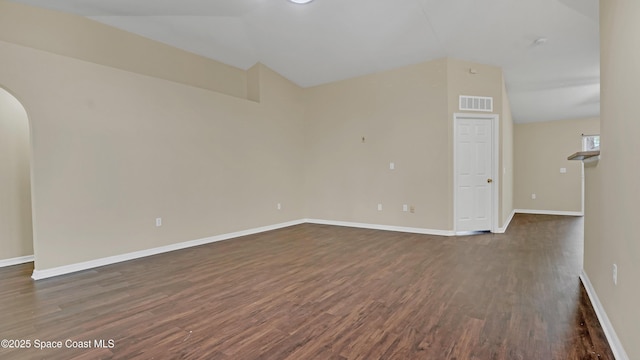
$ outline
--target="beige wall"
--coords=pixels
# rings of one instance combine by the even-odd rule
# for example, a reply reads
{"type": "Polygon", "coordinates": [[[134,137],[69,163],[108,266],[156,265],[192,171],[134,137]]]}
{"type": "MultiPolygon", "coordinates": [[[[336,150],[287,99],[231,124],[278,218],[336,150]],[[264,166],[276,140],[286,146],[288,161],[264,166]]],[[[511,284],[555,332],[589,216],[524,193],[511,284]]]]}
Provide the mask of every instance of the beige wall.
{"type": "MultiPolygon", "coordinates": [[[[501,114],[502,108],[502,81],[502,72],[501,68],[489,65],[484,65],[458,59],[448,58],[447,63],[448,93],[448,108],[451,119],[453,114],[459,112],[459,95],[482,96],[489,96],[494,98],[494,103],[493,105],[494,113],[501,114]],[[476,70],[475,74],[470,73],[470,69],[476,70]]],[[[453,133],[453,124],[450,129],[453,133]]],[[[486,112],[479,112],[485,115],[486,112]]]]}
{"type": "Polygon", "coordinates": [[[35,243],[36,268],[40,270],[124,253],[302,218],[301,187],[303,133],[301,125],[302,107],[298,88],[263,66],[259,67],[260,85],[263,92],[260,103],[50,53],[0,41],[0,84],[10,88],[28,109],[32,126],[34,183],[35,243]],[[156,228],[154,222],[155,217],[163,217],[163,227],[156,228]],[[276,211],[276,202],[282,203],[284,209],[276,211]]]}
{"type": "Polygon", "coordinates": [[[0,260],[4,260],[33,255],[31,207],[29,126],[27,114],[24,108],[16,98],[4,89],[0,88],[0,260]]]}
{"type": "Polygon", "coordinates": [[[449,119],[447,112],[447,61],[443,59],[311,88],[305,90],[307,101],[307,152],[306,191],[307,216],[312,218],[447,230],[451,228],[450,160],[449,119]],[[402,212],[402,204],[415,205],[415,213],[402,212]],[[383,204],[383,211],[377,211],[377,203],[383,204]],[[395,163],[395,170],[389,170],[390,161],[395,163]]]}
{"type": "Polygon", "coordinates": [[[506,222],[512,214],[514,210],[514,204],[513,200],[514,190],[514,125],[509,101],[506,89],[504,78],[502,80],[502,103],[500,141],[501,145],[500,158],[500,164],[499,169],[501,178],[500,187],[501,198],[500,205],[500,226],[504,226],[506,222]]]}
{"type": "Polygon", "coordinates": [[[636,224],[640,218],[640,169],[638,165],[640,124],[637,120],[637,102],[634,97],[640,92],[640,46],[640,2],[633,0],[600,1],[601,58],[601,159],[596,167],[586,169],[587,190],[586,194],[585,245],[584,267],[615,330],[630,359],[640,359],[640,312],[638,308],[640,296],[640,243],[636,224]],[[618,284],[614,285],[612,278],[612,267],[615,262],[618,266],[618,284]]]}
{"type": "Polygon", "coordinates": [[[545,122],[539,122],[520,124],[515,124],[515,179],[514,200],[516,209],[527,210],[574,212],[582,213],[582,165],[580,161],[573,161],[567,160],[568,156],[581,150],[582,144],[582,134],[598,134],[600,130],[600,122],[598,118],[590,118],[545,122]],[[566,168],[566,173],[560,173],[560,168],[566,168]],[[536,200],[531,199],[531,194],[536,194],[536,200]]]}
{"type": "Polygon", "coordinates": [[[0,0],[0,40],[23,45],[91,62],[207,89],[242,98],[247,98],[247,76],[245,71],[121,30],[78,16],[0,0]]]}
{"type": "MultiPolygon", "coordinates": [[[[306,191],[307,215],[312,218],[445,230],[453,230],[453,114],[458,111],[458,95],[492,96],[495,100],[495,112],[502,115],[502,73],[499,68],[453,59],[441,59],[425,63],[306,89],[307,113],[307,151],[309,162],[306,174],[306,191]],[[415,207],[415,213],[401,211],[403,204],[415,207]],[[475,75],[468,73],[471,66],[478,71],[475,75]],[[389,170],[390,161],[395,163],[395,170],[389,170]],[[376,210],[379,203],[383,205],[383,211],[376,210]]],[[[510,133],[508,128],[504,141],[508,144],[510,133]]],[[[507,213],[512,210],[506,195],[507,213]]]]}

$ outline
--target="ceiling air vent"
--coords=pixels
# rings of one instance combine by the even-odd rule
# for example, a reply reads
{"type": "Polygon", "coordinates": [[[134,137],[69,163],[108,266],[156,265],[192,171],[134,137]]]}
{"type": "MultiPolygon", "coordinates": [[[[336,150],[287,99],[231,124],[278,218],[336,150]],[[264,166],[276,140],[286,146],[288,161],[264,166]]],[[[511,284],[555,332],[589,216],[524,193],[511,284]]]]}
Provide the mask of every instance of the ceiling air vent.
{"type": "Polygon", "coordinates": [[[462,96],[462,94],[459,98],[459,110],[474,111],[493,112],[493,97],[466,96],[462,96]]]}

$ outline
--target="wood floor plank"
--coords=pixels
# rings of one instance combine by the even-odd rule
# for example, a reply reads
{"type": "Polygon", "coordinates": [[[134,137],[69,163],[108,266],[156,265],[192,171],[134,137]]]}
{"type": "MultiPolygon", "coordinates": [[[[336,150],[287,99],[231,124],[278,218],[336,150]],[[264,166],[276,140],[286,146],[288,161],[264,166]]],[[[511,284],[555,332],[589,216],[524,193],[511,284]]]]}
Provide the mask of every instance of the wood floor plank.
{"type": "Polygon", "coordinates": [[[517,215],[506,234],[484,234],[454,238],[321,225],[305,224],[145,258],[36,282],[30,279],[32,263],[0,269],[0,339],[50,340],[54,341],[79,340],[113,342],[113,346],[94,346],[84,349],[0,349],[0,359],[294,359],[455,359],[504,360],[531,359],[614,359],[596,316],[578,277],[582,266],[582,218],[538,215],[517,215]]]}

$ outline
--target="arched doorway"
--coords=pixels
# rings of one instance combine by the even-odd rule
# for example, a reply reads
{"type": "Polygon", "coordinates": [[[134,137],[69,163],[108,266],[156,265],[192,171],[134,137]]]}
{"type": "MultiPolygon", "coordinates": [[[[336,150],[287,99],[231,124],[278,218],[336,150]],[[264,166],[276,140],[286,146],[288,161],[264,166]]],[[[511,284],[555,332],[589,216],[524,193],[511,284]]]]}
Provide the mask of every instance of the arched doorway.
{"type": "Polygon", "coordinates": [[[26,110],[19,100],[5,89],[0,86],[0,267],[10,266],[34,261],[31,191],[30,136],[29,122],[26,110]]]}

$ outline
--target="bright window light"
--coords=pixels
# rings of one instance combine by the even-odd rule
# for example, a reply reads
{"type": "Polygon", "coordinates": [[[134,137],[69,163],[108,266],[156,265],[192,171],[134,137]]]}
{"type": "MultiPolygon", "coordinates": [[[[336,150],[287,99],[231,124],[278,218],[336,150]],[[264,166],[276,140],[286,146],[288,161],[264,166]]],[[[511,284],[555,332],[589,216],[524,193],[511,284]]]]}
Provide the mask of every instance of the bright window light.
{"type": "Polygon", "coordinates": [[[600,150],[600,136],[598,135],[583,135],[582,148],[583,151],[595,151],[600,150]]]}

